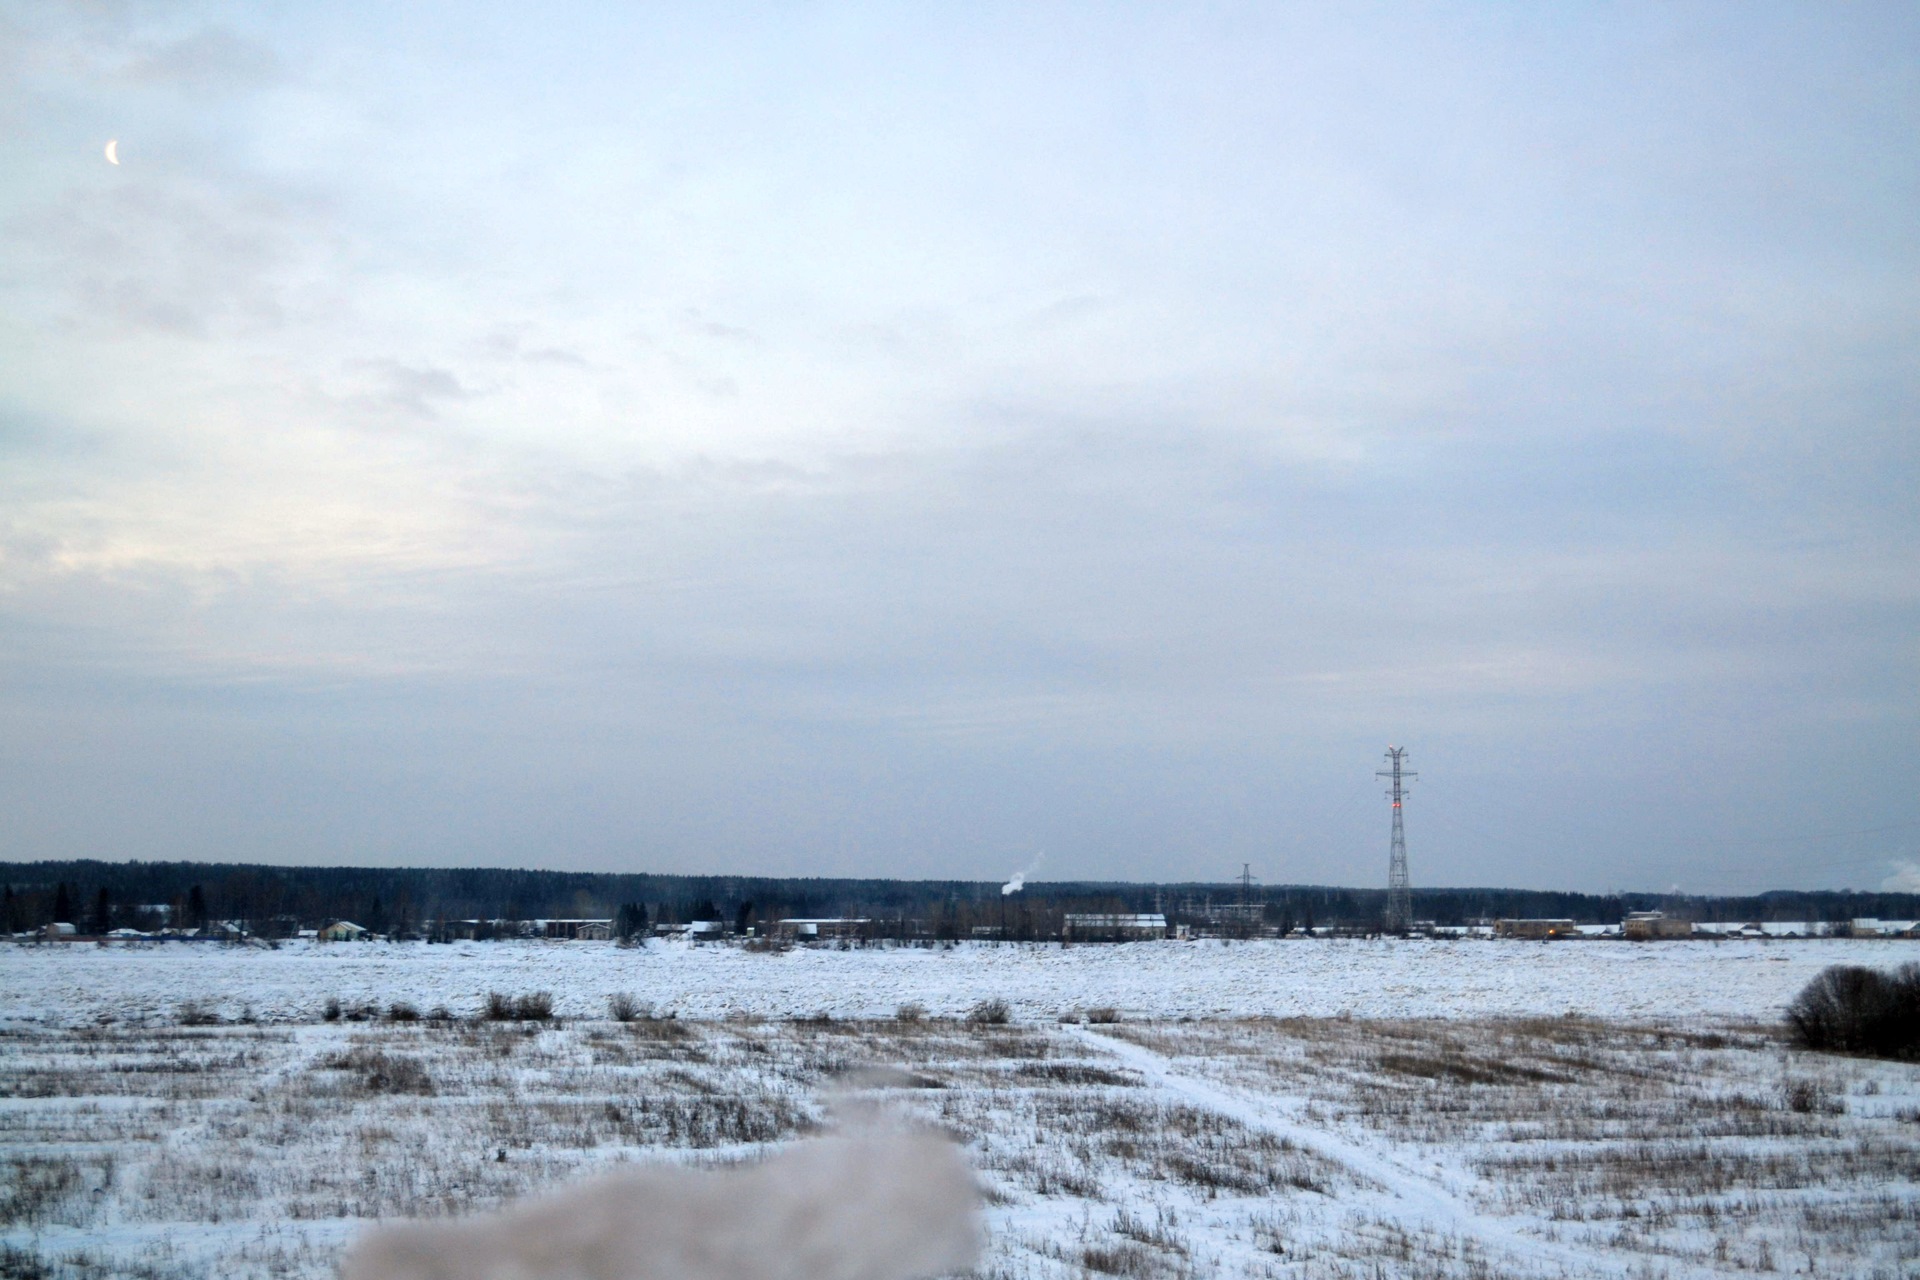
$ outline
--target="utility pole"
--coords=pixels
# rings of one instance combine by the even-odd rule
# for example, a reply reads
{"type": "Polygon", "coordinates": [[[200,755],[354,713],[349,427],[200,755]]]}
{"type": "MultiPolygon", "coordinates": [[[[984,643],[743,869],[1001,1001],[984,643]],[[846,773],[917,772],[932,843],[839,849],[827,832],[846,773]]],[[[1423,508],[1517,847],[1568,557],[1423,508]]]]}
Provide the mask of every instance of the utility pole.
{"type": "Polygon", "coordinates": [[[1240,903],[1243,907],[1250,902],[1250,892],[1253,881],[1250,872],[1250,863],[1243,862],[1243,870],[1240,880],[1241,887],[1240,892],[1240,903]]]}
{"type": "Polygon", "coordinates": [[[1387,793],[1391,801],[1392,826],[1387,904],[1384,923],[1388,932],[1404,932],[1409,926],[1411,917],[1409,877],[1402,814],[1405,782],[1418,776],[1403,770],[1405,748],[1390,746],[1385,753],[1389,768],[1377,772],[1376,777],[1390,780],[1390,787],[1387,793]]]}

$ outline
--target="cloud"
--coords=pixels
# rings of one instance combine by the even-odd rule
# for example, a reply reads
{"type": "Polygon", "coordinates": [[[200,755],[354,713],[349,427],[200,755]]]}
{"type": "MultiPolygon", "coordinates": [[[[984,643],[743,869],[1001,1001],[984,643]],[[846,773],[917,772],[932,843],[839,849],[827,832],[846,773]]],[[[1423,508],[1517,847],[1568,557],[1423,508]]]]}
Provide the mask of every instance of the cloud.
{"type": "Polygon", "coordinates": [[[495,360],[524,362],[531,365],[550,365],[585,371],[595,370],[596,366],[577,351],[557,344],[529,346],[522,335],[504,327],[486,335],[476,344],[476,348],[482,355],[495,360]]]}
{"type": "Polygon", "coordinates": [[[281,325],[300,305],[293,299],[302,277],[335,246],[324,216],[317,205],[268,190],[171,170],[132,172],[108,189],[76,189],[9,221],[21,268],[37,284],[35,306],[122,330],[206,339],[281,325]]]}
{"type": "Polygon", "coordinates": [[[444,405],[470,400],[475,394],[447,369],[430,366],[415,366],[391,359],[381,358],[353,362],[350,368],[367,376],[375,384],[372,389],[347,397],[346,404],[380,413],[396,411],[418,418],[436,419],[444,405]]]}
{"type": "Polygon", "coordinates": [[[272,49],[224,29],[208,27],[188,36],[163,43],[150,43],[127,60],[119,70],[119,78],[127,83],[140,86],[163,85],[196,94],[215,94],[257,88],[277,81],[284,72],[284,63],[272,49]]]}
{"type": "Polygon", "coordinates": [[[1894,872],[1881,881],[1880,888],[1883,892],[1908,893],[1920,893],[1920,862],[1909,860],[1902,860],[1892,864],[1894,872]]]}
{"type": "MultiPolygon", "coordinates": [[[[1506,27],[1467,37],[1441,23],[1381,30],[1297,17],[1168,44],[1133,13],[1016,32],[978,15],[889,18],[886,57],[810,23],[613,20],[589,5],[543,19],[531,40],[506,10],[453,39],[404,7],[229,9],[230,32],[181,7],[21,5],[8,14],[38,45],[0,54],[9,183],[0,198],[0,522],[6,641],[88,716],[131,689],[258,690],[233,735],[304,732],[290,700],[337,672],[319,720],[421,726],[408,750],[339,750],[337,770],[418,767],[420,786],[363,809],[320,797],[305,841],[348,845],[390,829],[426,832],[417,856],[451,856],[521,813],[577,812],[582,846],[810,869],[914,869],[1005,874],[1003,850],[1047,845],[1062,873],[1150,871],[1188,847],[1232,866],[1269,837],[1290,782],[1407,739],[1446,776],[1534,761],[1492,804],[1577,761],[1589,804],[1554,805],[1597,860],[1644,849],[1649,884],[1684,826],[1703,847],[1747,821],[1807,830],[1894,791],[1886,763],[1911,753],[1916,540],[1911,188],[1895,182],[1911,149],[1879,102],[1837,18],[1775,15],[1707,48],[1714,70],[1639,57],[1635,22],[1506,27]],[[1767,817],[1680,793],[1693,759],[1765,772],[1767,817]],[[442,680],[501,712],[485,750],[432,731],[452,715],[442,680]],[[599,764],[649,795],[659,823],[628,824],[618,796],[566,798],[599,764]],[[133,118],[126,166],[109,170],[97,146],[133,118]],[[433,824],[478,791],[474,830],[433,824]],[[542,784],[556,741],[591,744],[542,784]],[[1761,71],[1825,59],[1825,81],[1761,71]],[[784,80],[798,47],[822,74],[784,80]]],[[[133,802],[76,806],[21,837],[21,848],[162,850],[133,802]]],[[[162,699],[96,713],[225,749],[162,699]]],[[[144,764],[104,734],[68,781],[144,764]]],[[[176,849],[232,848],[183,818],[160,836],[176,849]]],[[[1346,850],[1337,822],[1300,819],[1295,844],[1346,850]]],[[[1541,851],[1521,874],[1552,882],[1561,864],[1541,851]]],[[[233,822],[277,821],[250,793],[233,822]]],[[[178,793],[218,794],[217,768],[178,793]]]]}

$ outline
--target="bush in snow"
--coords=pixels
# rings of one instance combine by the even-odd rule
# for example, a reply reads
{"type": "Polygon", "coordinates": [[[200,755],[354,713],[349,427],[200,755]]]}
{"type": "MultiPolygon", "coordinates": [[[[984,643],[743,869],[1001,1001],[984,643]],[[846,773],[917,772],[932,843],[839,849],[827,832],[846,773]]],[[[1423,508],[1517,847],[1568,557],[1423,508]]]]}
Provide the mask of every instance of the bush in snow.
{"type": "Polygon", "coordinates": [[[483,1017],[492,1021],[547,1021],[553,1018],[553,995],[549,992],[539,992],[513,997],[495,991],[489,993],[483,1017]]]}
{"type": "Polygon", "coordinates": [[[995,998],[980,1001],[971,1008],[966,1016],[966,1020],[969,1024],[980,1025],[1006,1025],[1010,1020],[1010,1009],[1006,1001],[995,998]]]}
{"type": "Polygon", "coordinates": [[[189,1000],[181,1003],[176,1010],[176,1020],[180,1026],[195,1027],[218,1025],[220,1021],[218,1014],[209,1007],[196,1001],[189,1000]]]}
{"type": "Polygon", "coordinates": [[[1910,963],[1890,972],[1855,966],[1832,966],[1820,973],[1795,998],[1787,1012],[1787,1020],[1798,1042],[1806,1048],[1883,1057],[1920,1059],[1920,964],[1910,963]]]}
{"type": "Polygon", "coordinates": [[[367,1094],[410,1094],[429,1095],[435,1092],[431,1076],[417,1059],[402,1055],[393,1055],[364,1046],[360,1046],[321,1062],[322,1069],[353,1072],[354,1082],[360,1091],[367,1094]]]}

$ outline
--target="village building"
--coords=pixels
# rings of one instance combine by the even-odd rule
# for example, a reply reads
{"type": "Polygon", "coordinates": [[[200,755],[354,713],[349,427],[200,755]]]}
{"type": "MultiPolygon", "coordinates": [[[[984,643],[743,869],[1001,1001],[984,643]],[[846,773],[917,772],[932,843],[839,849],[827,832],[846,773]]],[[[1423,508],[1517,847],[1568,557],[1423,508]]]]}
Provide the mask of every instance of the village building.
{"type": "Polygon", "coordinates": [[[1692,936],[1694,930],[1692,922],[1669,917],[1658,911],[1628,912],[1621,926],[1622,936],[1629,940],[1685,939],[1692,936]]]}
{"type": "Polygon", "coordinates": [[[551,918],[534,922],[538,936],[550,939],[571,940],[605,940],[611,937],[612,918],[551,918]]]}
{"type": "Polygon", "coordinates": [[[1063,935],[1069,941],[1123,941],[1167,938],[1167,921],[1164,913],[1068,913],[1064,915],[1063,935]]]}
{"type": "Polygon", "coordinates": [[[1579,932],[1574,920],[1561,918],[1518,918],[1514,919],[1499,919],[1494,922],[1494,937],[1528,940],[1546,940],[1577,936],[1579,932]]]}
{"type": "Polygon", "coordinates": [[[859,937],[871,923],[870,918],[836,917],[832,918],[787,918],[779,921],[772,927],[776,936],[798,941],[813,941],[825,938],[859,937]]]}

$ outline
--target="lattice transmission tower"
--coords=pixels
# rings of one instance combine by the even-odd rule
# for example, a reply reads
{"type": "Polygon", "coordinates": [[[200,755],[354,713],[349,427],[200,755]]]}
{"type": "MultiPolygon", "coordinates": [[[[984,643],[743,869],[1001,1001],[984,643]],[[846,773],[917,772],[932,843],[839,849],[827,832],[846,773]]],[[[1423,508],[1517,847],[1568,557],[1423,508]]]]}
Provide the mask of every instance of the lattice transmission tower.
{"type": "Polygon", "coordinates": [[[1388,768],[1378,771],[1376,776],[1391,781],[1387,794],[1391,801],[1392,825],[1387,905],[1384,924],[1389,932],[1404,932],[1411,923],[1410,885],[1402,813],[1406,782],[1416,778],[1417,774],[1403,769],[1407,749],[1391,746],[1386,751],[1388,768]]]}

